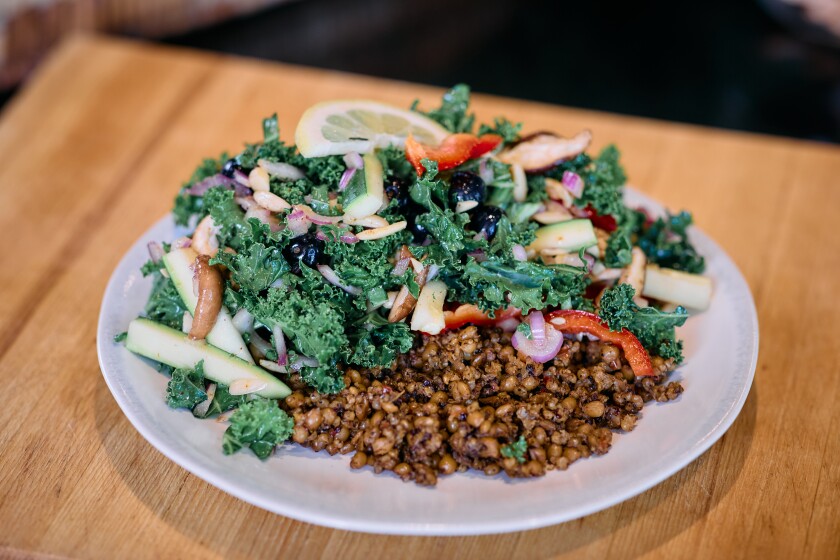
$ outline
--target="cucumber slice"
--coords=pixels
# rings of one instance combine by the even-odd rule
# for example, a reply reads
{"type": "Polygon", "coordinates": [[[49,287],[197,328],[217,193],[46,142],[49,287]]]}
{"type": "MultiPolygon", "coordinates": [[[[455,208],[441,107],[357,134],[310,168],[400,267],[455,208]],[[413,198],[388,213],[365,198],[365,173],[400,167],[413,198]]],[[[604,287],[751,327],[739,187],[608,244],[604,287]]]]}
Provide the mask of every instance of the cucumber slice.
{"type": "Polygon", "coordinates": [[[709,278],[695,274],[659,267],[655,265],[648,265],[646,269],[644,286],[642,292],[642,296],[651,298],[703,311],[709,307],[712,293],[712,283],[709,278]]]}
{"type": "MultiPolygon", "coordinates": [[[[197,302],[197,297],[193,290],[193,273],[192,268],[198,253],[190,248],[175,249],[163,256],[163,262],[178,292],[191,314],[194,313],[197,302]]],[[[224,307],[220,311],[213,329],[207,334],[207,341],[211,344],[252,364],[254,361],[241,335],[233,325],[230,315],[224,307]]]]}
{"type": "Polygon", "coordinates": [[[246,379],[266,383],[267,387],[255,393],[267,398],[284,398],[292,392],[284,383],[260,368],[205,342],[190,340],[186,334],[147,319],[140,318],[133,320],[129,325],[125,348],[135,353],[176,368],[193,368],[203,359],[205,377],[213,381],[230,386],[234,381],[246,379]]]}
{"type": "Polygon", "coordinates": [[[357,171],[344,191],[343,206],[346,215],[353,218],[363,218],[375,214],[383,204],[385,200],[384,187],[384,172],[380,161],[374,153],[363,155],[364,166],[363,173],[357,171]]]}
{"type": "Polygon", "coordinates": [[[566,252],[574,252],[588,247],[597,246],[597,239],[591,221],[587,219],[573,219],[541,227],[535,231],[536,238],[529,247],[535,251],[539,251],[547,249],[558,250],[566,252]]]}

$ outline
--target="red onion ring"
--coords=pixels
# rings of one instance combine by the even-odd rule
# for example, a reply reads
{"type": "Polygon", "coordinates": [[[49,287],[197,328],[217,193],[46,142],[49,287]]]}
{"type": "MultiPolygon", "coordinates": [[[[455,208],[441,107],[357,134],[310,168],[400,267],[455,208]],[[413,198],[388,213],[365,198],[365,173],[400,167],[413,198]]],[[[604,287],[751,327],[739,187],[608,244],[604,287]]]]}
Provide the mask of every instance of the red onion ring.
{"type": "Polygon", "coordinates": [[[340,235],[339,239],[343,242],[345,243],[352,244],[359,242],[359,240],[357,236],[351,233],[345,233],[340,235]]]}
{"type": "Polygon", "coordinates": [[[545,341],[546,335],[546,324],[542,312],[533,309],[528,316],[528,320],[531,331],[531,339],[536,342],[540,343],[545,341]]]}
{"type": "Polygon", "coordinates": [[[584,183],[582,178],[577,174],[567,170],[562,174],[562,184],[575,198],[579,198],[583,194],[584,183]]]}
{"type": "Polygon", "coordinates": [[[512,344],[517,350],[530,357],[537,363],[544,363],[550,361],[559,353],[564,341],[562,333],[550,325],[546,325],[545,338],[543,341],[530,340],[523,334],[517,330],[514,334],[511,340],[512,344]]]}
{"type": "Polygon", "coordinates": [[[352,168],[348,167],[343,173],[340,179],[338,186],[338,191],[343,191],[347,186],[352,179],[358,168],[352,168]]]}
{"type": "Polygon", "coordinates": [[[295,208],[287,217],[287,225],[291,231],[298,235],[304,234],[308,232],[311,222],[303,211],[297,208],[295,208]]]}
{"type": "Polygon", "coordinates": [[[164,256],[164,252],[163,248],[159,242],[153,241],[147,244],[147,248],[151,259],[154,263],[159,263],[164,256]]]}

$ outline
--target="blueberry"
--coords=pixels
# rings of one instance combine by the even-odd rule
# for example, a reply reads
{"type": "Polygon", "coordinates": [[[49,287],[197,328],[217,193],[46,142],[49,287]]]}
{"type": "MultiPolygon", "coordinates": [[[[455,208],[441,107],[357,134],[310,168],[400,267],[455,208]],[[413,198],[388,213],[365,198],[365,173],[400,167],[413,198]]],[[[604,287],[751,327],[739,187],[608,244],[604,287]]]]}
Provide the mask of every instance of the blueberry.
{"type": "Polygon", "coordinates": [[[470,212],[470,220],[469,224],[471,229],[479,233],[483,232],[487,240],[492,239],[496,232],[498,223],[503,215],[503,211],[499,207],[488,205],[482,205],[470,212]]]}
{"type": "Polygon", "coordinates": [[[221,173],[229,178],[233,178],[234,173],[237,169],[242,170],[241,166],[236,159],[233,158],[226,161],[222,168],[221,173]]]}
{"type": "Polygon", "coordinates": [[[386,179],[384,188],[385,192],[390,199],[396,199],[397,201],[398,208],[403,209],[411,202],[409,193],[410,183],[395,176],[390,176],[386,179]]]}
{"type": "Polygon", "coordinates": [[[476,174],[466,171],[458,171],[452,175],[450,182],[449,195],[452,205],[455,206],[459,202],[474,202],[480,204],[483,202],[486,196],[486,186],[483,180],[476,174]]]}
{"type": "Polygon", "coordinates": [[[310,267],[314,267],[322,257],[324,249],[324,242],[317,239],[314,234],[308,233],[292,239],[290,243],[283,249],[282,253],[291,266],[291,273],[299,275],[301,272],[300,263],[304,264],[310,267]]]}

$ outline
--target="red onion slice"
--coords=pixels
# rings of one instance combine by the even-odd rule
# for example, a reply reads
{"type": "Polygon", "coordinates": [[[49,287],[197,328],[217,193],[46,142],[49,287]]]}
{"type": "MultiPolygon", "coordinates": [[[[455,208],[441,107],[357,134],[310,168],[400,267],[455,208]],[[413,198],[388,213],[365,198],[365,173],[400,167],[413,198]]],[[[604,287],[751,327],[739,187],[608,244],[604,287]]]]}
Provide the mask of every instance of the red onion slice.
{"type": "Polygon", "coordinates": [[[320,365],[317,359],[309,357],[303,356],[298,356],[291,362],[290,366],[293,370],[298,371],[304,367],[317,367],[320,365]]]}
{"type": "Polygon", "coordinates": [[[233,180],[237,183],[245,187],[250,187],[250,181],[247,174],[246,174],[240,169],[235,169],[233,175],[233,180]]]}
{"type": "Polygon", "coordinates": [[[312,223],[319,225],[328,225],[337,223],[343,219],[339,216],[326,216],[315,213],[309,206],[303,205],[296,205],[292,208],[301,210],[312,223]]]}
{"type": "Polygon", "coordinates": [[[272,329],[275,345],[275,349],[277,353],[277,363],[281,366],[286,366],[288,362],[288,357],[285,337],[282,329],[278,324],[272,329]]]}
{"type": "Polygon", "coordinates": [[[583,179],[576,173],[569,171],[564,171],[561,181],[563,185],[575,198],[579,198],[583,194],[584,184],[583,179]]]}
{"type": "Polygon", "coordinates": [[[147,248],[151,259],[154,263],[159,263],[164,256],[164,252],[163,248],[159,242],[153,241],[147,244],[147,248]]]}
{"type": "Polygon", "coordinates": [[[233,188],[236,183],[233,179],[220,173],[206,178],[188,187],[184,192],[194,196],[203,196],[211,187],[222,186],[228,188],[233,188]]]}
{"type": "Polygon", "coordinates": [[[544,341],[546,337],[546,323],[543,314],[537,310],[532,310],[528,316],[528,320],[531,331],[531,336],[532,340],[539,343],[544,341]]]}
{"type": "Polygon", "coordinates": [[[260,357],[264,357],[271,348],[270,343],[261,337],[253,328],[250,332],[250,343],[254,348],[260,355],[260,357]]]}
{"type": "Polygon", "coordinates": [[[480,160],[478,172],[479,177],[484,181],[484,183],[489,185],[495,178],[493,171],[488,164],[488,158],[485,157],[480,160]]]}
{"type": "Polygon", "coordinates": [[[364,161],[362,157],[359,153],[351,152],[343,156],[343,160],[346,165],[348,169],[362,169],[364,166],[364,161]]]}
{"type": "Polygon", "coordinates": [[[357,236],[351,233],[345,233],[340,235],[339,239],[343,242],[345,243],[352,244],[359,242],[359,240],[357,236]]]}
{"type": "Polygon", "coordinates": [[[512,344],[517,350],[530,357],[537,363],[545,363],[553,359],[559,352],[563,344],[563,337],[562,333],[550,325],[545,325],[545,339],[541,341],[529,339],[517,329],[512,338],[512,344]]]}
{"type": "Polygon", "coordinates": [[[515,260],[522,261],[527,261],[528,259],[526,250],[523,246],[519,244],[512,245],[512,253],[515,260]]]}
{"type": "Polygon", "coordinates": [[[357,296],[361,294],[362,290],[358,287],[350,286],[342,282],[341,280],[332,268],[327,265],[317,265],[317,269],[328,282],[333,285],[340,288],[351,295],[357,296]]]}
{"type": "Polygon", "coordinates": [[[338,191],[343,191],[347,187],[349,183],[352,179],[358,168],[347,168],[343,173],[340,179],[338,186],[338,191]]]}

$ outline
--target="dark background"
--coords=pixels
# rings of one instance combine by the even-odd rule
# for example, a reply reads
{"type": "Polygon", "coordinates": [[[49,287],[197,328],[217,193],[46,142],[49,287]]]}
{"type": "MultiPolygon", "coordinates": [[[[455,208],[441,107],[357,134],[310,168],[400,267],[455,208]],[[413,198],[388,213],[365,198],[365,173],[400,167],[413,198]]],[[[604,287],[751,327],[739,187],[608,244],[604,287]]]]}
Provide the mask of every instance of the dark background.
{"type": "Polygon", "coordinates": [[[840,142],[840,52],[827,33],[803,33],[800,12],[769,0],[652,1],[648,2],[533,0],[425,0],[421,2],[389,0],[300,0],[181,36],[164,38],[165,43],[443,86],[465,81],[478,91],[578,107],[831,142],[840,142]]]}

